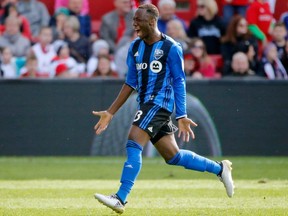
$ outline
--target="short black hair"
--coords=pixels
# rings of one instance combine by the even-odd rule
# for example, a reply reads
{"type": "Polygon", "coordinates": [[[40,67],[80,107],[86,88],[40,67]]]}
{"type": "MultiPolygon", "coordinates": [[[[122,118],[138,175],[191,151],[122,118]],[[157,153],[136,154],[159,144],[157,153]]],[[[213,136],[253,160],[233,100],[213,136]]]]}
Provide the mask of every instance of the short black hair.
{"type": "Polygon", "coordinates": [[[159,16],[159,12],[157,7],[154,5],[149,3],[147,4],[143,4],[138,7],[138,9],[142,9],[146,10],[146,14],[147,13],[153,18],[156,20],[158,20],[159,16]]]}

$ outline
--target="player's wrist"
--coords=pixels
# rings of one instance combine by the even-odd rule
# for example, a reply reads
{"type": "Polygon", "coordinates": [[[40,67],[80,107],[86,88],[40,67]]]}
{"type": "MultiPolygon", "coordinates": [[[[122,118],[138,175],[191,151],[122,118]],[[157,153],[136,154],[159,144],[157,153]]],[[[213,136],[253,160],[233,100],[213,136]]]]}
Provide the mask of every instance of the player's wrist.
{"type": "Polygon", "coordinates": [[[106,112],[110,117],[111,115],[111,119],[114,115],[113,113],[112,115],[112,112],[108,110],[106,110],[106,112]]]}
{"type": "Polygon", "coordinates": [[[183,115],[183,116],[176,117],[176,121],[179,121],[181,119],[187,118],[187,115],[183,115]]]}

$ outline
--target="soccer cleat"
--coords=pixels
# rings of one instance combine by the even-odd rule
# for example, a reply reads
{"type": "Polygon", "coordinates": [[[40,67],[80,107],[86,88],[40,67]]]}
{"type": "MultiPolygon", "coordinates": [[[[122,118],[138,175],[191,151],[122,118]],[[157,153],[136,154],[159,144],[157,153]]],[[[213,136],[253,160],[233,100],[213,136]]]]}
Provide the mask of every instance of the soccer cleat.
{"type": "Polygon", "coordinates": [[[96,194],[94,195],[97,200],[104,205],[110,208],[117,213],[121,214],[125,211],[125,207],[123,203],[120,200],[116,194],[113,194],[109,196],[107,196],[100,194],[96,194]]]}
{"type": "Polygon", "coordinates": [[[229,197],[233,197],[234,191],[234,187],[235,187],[233,182],[232,175],[232,162],[231,162],[228,160],[224,160],[220,163],[222,167],[222,172],[217,176],[224,185],[226,190],[226,192],[229,197]]]}

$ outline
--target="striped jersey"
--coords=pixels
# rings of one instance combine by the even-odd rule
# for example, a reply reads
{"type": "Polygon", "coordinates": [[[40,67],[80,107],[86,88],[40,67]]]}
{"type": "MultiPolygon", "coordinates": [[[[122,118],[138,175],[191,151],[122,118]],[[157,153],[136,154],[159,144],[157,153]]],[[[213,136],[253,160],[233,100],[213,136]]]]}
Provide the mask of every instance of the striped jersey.
{"type": "Polygon", "coordinates": [[[139,38],[135,39],[131,44],[128,53],[127,59],[128,71],[125,83],[138,92],[138,96],[137,100],[139,104],[148,103],[152,103],[158,105],[168,111],[173,112],[175,103],[176,111],[176,119],[182,118],[187,116],[186,109],[186,89],[185,74],[183,68],[183,52],[180,44],[175,41],[170,37],[162,33],[162,39],[151,45],[147,45],[144,41],[139,38]]]}

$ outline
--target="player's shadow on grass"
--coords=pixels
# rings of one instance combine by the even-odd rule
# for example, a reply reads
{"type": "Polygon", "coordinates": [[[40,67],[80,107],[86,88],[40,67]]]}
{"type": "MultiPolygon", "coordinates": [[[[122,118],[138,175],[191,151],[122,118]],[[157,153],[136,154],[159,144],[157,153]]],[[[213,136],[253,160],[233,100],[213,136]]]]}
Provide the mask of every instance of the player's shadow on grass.
{"type": "MultiPolygon", "coordinates": [[[[126,154],[125,146],[127,141],[128,133],[134,118],[137,109],[136,94],[133,94],[120,109],[116,114],[107,129],[100,135],[95,135],[92,144],[91,151],[91,155],[112,156],[122,156],[126,154]]],[[[196,135],[196,139],[185,143],[176,136],[177,142],[180,148],[187,149],[197,152],[198,154],[210,156],[222,156],[221,146],[215,125],[210,116],[209,113],[201,102],[195,97],[187,93],[187,113],[190,118],[198,124],[198,127],[194,128],[193,129],[196,135]]],[[[144,149],[143,154],[145,156],[156,156],[157,152],[150,142],[144,149]]],[[[175,118],[174,112],[172,116],[173,122],[175,118]]],[[[176,121],[174,124],[177,125],[176,121]]]]}

